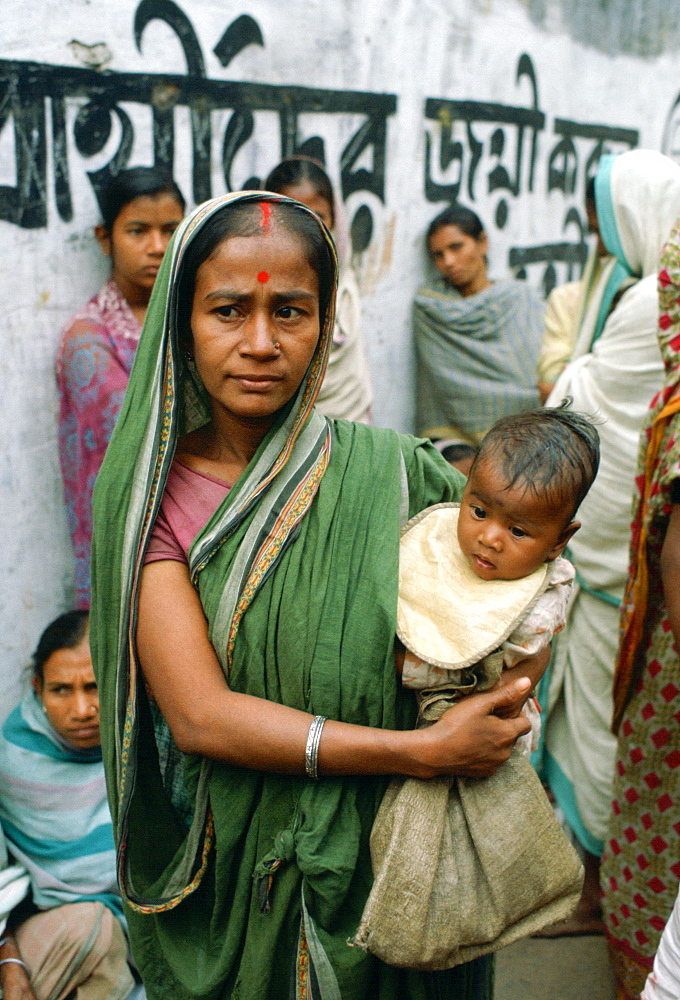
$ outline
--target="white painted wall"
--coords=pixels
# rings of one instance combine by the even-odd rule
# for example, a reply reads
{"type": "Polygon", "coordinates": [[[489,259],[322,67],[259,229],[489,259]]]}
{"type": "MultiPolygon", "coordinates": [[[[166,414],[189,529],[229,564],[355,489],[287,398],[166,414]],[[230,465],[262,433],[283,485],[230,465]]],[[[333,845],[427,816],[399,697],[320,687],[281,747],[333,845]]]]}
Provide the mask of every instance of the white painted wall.
{"type": "MultiPolygon", "coordinates": [[[[592,139],[578,139],[579,181],[573,194],[547,190],[548,160],[556,141],[555,118],[638,130],[642,147],[662,148],[667,119],[680,89],[680,73],[674,51],[648,58],[616,53],[616,32],[607,33],[608,53],[573,41],[566,29],[558,0],[541,5],[542,18],[528,16],[536,5],[513,0],[286,0],[253,0],[243,7],[218,0],[185,0],[183,6],[201,46],[207,79],[396,94],[398,110],[388,118],[384,206],[375,195],[351,194],[346,207],[349,220],[361,203],[371,207],[375,225],[372,243],[357,260],[364,296],[364,324],[375,382],[377,423],[409,431],[412,424],[412,362],[409,325],[410,298],[423,272],[422,232],[443,202],[428,203],[424,191],[425,134],[429,131],[438,157],[438,126],[423,116],[427,97],[531,107],[529,79],[515,80],[519,57],[527,52],[534,67],[544,126],[538,133],[533,191],[527,190],[531,129],[526,134],[520,193],[488,192],[487,178],[496,161],[488,149],[494,123],[472,126],[484,146],[472,201],[464,188],[459,196],[486,220],[491,243],[491,271],[496,276],[507,275],[509,248],[578,240],[575,225],[563,230],[568,208],[582,205],[585,160],[595,146],[592,139]],[[248,46],[224,69],[211,51],[231,20],[244,12],[256,19],[265,44],[248,46]],[[507,226],[501,231],[493,223],[501,196],[509,206],[507,226]]],[[[76,150],[72,122],[85,97],[67,100],[68,157],[74,212],[71,222],[60,219],[54,201],[54,167],[50,128],[51,102],[47,93],[47,227],[29,230],[0,220],[0,294],[1,312],[0,477],[0,667],[4,681],[0,693],[0,718],[18,697],[20,671],[46,622],[70,605],[72,560],[63,511],[56,447],[56,397],[52,367],[57,335],[64,322],[101,284],[107,272],[91,233],[98,211],[86,171],[107,163],[118,144],[115,133],[102,153],[88,160],[76,150]]],[[[0,59],[68,67],[83,65],[68,43],[105,44],[112,55],[106,73],[185,74],[187,64],[178,39],[167,24],[155,21],[144,29],[140,53],[132,36],[137,0],[4,0],[0,6],[0,59]]],[[[277,119],[274,111],[257,111],[254,134],[233,162],[232,182],[239,187],[252,174],[262,176],[281,158],[277,119]]],[[[323,134],[329,172],[338,180],[340,151],[362,122],[362,115],[322,112],[299,118],[300,139],[323,134]]],[[[176,178],[191,201],[192,162],[188,111],[176,108],[176,178]]],[[[13,121],[0,91],[0,185],[17,185],[13,121]]],[[[149,109],[125,103],[136,136],[128,166],[152,162],[149,109]]],[[[220,163],[222,137],[230,111],[213,111],[213,194],[225,190],[220,163]]],[[[509,124],[503,161],[511,171],[518,128],[509,124]]],[[[455,135],[464,145],[463,174],[468,177],[470,161],[465,129],[459,123],[455,135]]],[[[433,168],[434,180],[452,184],[458,171],[454,161],[446,172],[433,168]]],[[[530,267],[528,279],[539,286],[543,267],[530,267]]],[[[558,280],[567,279],[566,264],[559,264],[558,280]]],[[[157,11],[167,0],[154,0],[157,11]]]]}

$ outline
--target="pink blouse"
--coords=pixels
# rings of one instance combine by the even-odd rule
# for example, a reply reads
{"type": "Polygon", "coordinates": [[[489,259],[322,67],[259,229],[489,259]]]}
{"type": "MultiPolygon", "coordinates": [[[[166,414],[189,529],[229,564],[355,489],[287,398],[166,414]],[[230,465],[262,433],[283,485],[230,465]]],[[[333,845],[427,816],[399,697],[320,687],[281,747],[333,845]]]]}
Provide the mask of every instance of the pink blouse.
{"type": "Polygon", "coordinates": [[[195,470],[175,459],[171,466],[160,509],[153,528],[143,563],[165,560],[172,560],[188,563],[188,552],[195,537],[211,517],[231,488],[229,484],[209,475],[195,470]]]}

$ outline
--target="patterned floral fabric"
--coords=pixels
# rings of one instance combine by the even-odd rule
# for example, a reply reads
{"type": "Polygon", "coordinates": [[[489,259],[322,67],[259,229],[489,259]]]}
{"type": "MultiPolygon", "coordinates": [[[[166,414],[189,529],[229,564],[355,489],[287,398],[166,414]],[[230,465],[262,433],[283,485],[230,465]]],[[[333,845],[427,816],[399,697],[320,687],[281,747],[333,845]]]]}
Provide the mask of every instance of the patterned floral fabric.
{"type": "Polygon", "coordinates": [[[659,282],[660,314],[658,336],[666,372],[665,385],[653,400],[641,438],[631,549],[631,573],[622,614],[623,636],[615,685],[622,711],[613,794],[612,812],[602,864],[603,905],[610,950],[622,997],[637,997],[643,987],[666,922],[672,910],[680,878],[680,750],[677,737],[680,718],[680,658],[668,618],[661,582],[660,557],[671,508],[673,483],[680,479],[680,413],[672,412],[680,394],[680,219],[672,232],[663,254],[659,282]],[[642,600],[642,625],[631,650],[629,625],[634,604],[639,608],[642,600]],[[637,584],[646,571],[647,584],[642,590],[637,584]]]}
{"type": "Polygon", "coordinates": [[[110,280],[68,323],[61,336],[56,369],[60,400],[59,423],[59,451],[68,524],[74,547],[75,561],[76,607],[88,608],[90,599],[90,553],[92,530],[92,495],[93,487],[124,397],[141,330],[140,325],[114,281],[110,280]]]}

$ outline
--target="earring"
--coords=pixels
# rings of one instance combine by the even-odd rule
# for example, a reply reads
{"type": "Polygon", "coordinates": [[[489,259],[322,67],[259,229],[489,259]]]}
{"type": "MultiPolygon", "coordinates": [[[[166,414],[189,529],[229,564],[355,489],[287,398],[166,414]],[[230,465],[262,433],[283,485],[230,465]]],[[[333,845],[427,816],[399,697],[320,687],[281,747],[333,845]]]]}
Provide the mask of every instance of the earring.
{"type": "Polygon", "coordinates": [[[194,360],[194,356],[188,351],[184,351],[183,353],[184,357],[187,362],[193,362],[194,360]]]}

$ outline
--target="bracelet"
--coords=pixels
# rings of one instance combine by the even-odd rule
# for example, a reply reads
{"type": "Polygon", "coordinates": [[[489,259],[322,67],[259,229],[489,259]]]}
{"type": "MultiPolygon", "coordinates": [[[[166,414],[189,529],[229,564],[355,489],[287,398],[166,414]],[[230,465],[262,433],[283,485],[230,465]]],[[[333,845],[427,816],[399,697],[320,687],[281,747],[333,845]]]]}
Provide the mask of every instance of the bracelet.
{"type": "Polygon", "coordinates": [[[30,981],[30,971],[25,963],[21,959],[10,957],[0,960],[0,966],[10,963],[17,964],[21,966],[25,971],[30,981]]]}
{"type": "Polygon", "coordinates": [[[13,938],[13,935],[8,934],[0,938],[0,947],[3,947],[2,946],[13,938]]]}
{"type": "Polygon", "coordinates": [[[318,756],[319,746],[323,728],[327,718],[317,714],[310,725],[305,752],[305,769],[307,776],[313,779],[318,779],[318,756]]]}

